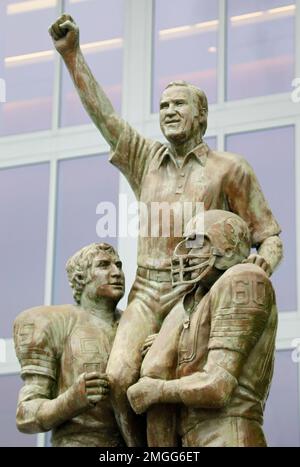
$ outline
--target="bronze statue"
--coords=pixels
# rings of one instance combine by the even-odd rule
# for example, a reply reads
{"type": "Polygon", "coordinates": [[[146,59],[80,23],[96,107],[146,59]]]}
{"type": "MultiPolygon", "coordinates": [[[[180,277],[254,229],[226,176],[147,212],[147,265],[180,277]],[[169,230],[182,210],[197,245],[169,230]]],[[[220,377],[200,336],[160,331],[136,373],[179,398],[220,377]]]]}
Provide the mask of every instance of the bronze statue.
{"type": "Polygon", "coordinates": [[[262,428],[264,407],[272,378],[277,324],[277,314],[274,291],[266,273],[257,265],[241,264],[249,255],[251,243],[247,224],[236,215],[225,211],[212,210],[205,213],[205,229],[203,245],[197,244],[197,230],[192,227],[175,251],[173,265],[174,282],[194,284],[195,288],[181,299],[164,321],[158,335],[146,356],[141,369],[141,379],[128,390],[129,399],[134,410],[138,413],[148,412],[148,442],[150,446],[176,446],[178,436],[183,446],[220,447],[262,447],[266,445],[262,428]]]}
{"type": "Polygon", "coordinates": [[[21,365],[21,374],[25,384],[20,392],[17,410],[17,425],[19,430],[25,433],[34,433],[52,430],[52,444],[57,447],[111,447],[124,445],[109,398],[109,384],[106,372],[107,363],[116,331],[119,315],[117,304],[124,294],[124,277],[120,260],[116,251],[106,243],[95,243],[83,248],[68,260],[66,268],[76,305],[42,306],[26,310],[17,317],[14,327],[14,337],[16,352],[21,365]]]}
{"type": "MultiPolygon", "coordinates": [[[[160,122],[162,131],[169,144],[163,144],[143,137],[117,115],[105,93],[92,74],[81,52],[79,41],[79,29],[71,16],[64,14],[49,28],[56,49],[62,56],[85,108],[112,149],[110,161],[120,169],[129,182],[138,200],[150,207],[154,203],[168,203],[203,202],[205,210],[220,209],[237,213],[247,224],[250,230],[251,244],[258,252],[248,257],[249,271],[255,264],[270,275],[282,258],[282,244],[279,237],[280,229],[265,199],[253,170],[243,158],[235,154],[212,151],[203,140],[207,125],[208,105],[205,93],[193,86],[181,81],[170,83],[163,93],[160,104],[160,122]]],[[[182,235],[176,235],[173,230],[168,237],[145,235],[139,237],[137,274],[129,298],[129,304],[122,316],[107,368],[107,373],[111,386],[112,400],[121,430],[128,446],[145,445],[143,419],[136,417],[128,402],[126,394],[128,388],[138,380],[142,361],[141,349],[147,336],[158,332],[162,323],[169,312],[183,295],[190,289],[190,285],[184,284],[172,288],[170,260],[174,249],[182,235]]],[[[152,221],[150,227],[160,231],[160,220],[152,221]]],[[[176,222],[176,213],[173,214],[172,227],[176,222]]]]}

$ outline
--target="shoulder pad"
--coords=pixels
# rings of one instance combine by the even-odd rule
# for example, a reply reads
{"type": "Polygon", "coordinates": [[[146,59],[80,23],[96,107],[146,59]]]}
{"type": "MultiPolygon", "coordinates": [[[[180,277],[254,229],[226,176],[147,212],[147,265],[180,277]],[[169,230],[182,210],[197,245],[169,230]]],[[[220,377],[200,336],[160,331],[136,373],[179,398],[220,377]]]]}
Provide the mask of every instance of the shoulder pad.
{"type": "Polygon", "coordinates": [[[66,317],[70,316],[71,306],[68,305],[64,306],[42,306],[29,309],[21,313],[16,319],[14,323],[14,340],[16,353],[21,365],[21,375],[30,374],[41,374],[56,379],[56,360],[61,351],[61,347],[65,330],[66,317]]]}
{"type": "Polygon", "coordinates": [[[210,348],[227,348],[233,350],[238,351],[247,355],[249,351],[257,341],[264,329],[266,325],[273,306],[275,303],[275,296],[271,282],[262,269],[257,266],[248,263],[235,266],[227,271],[214,285],[211,291],[211,313],[212,321],[211,323],[210,348]]]}

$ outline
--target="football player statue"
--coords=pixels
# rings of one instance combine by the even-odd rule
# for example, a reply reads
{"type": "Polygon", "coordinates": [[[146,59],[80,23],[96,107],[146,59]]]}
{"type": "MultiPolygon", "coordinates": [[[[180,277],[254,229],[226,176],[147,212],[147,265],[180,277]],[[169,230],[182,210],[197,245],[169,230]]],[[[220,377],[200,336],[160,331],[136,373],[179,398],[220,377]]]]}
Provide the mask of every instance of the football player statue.
{"type": "Polygon", "coordinates": [[[107,447],[122,446],[123,443],[109,399],[109,384],[105,373],[118,322],[119,311],[116,306],[124,294],[124,278],[121,261],[113,247],[105,243],[94,243],[83,248],[68,260],[66,268],[76,305],[41,306],[24,311],[17,317],[14,327],[14,340],[17,355],[21,365],[21,374],[25,383],[20,392],[17,410],[17,428],[24,433],[34,433],[52,430],[52,445],[58,447],[107,447]]]}
{"type": "Polygon", "coordinates": [[[272,379],[277,323],[277,311],[273,287],[266,273],[258,265],[242,264],[249,254],[251,243],[247,224],[235,214],[218,210],[204,212],[204,237],[197,232],[197,219],[193,219],[187,227],[186,238],[176,246],[172,263],[173,284],[194,284],[193,291],[183,297],[164,320],[160,331],[144,360],[141,371],[141,380],[128,389],[128,397],[134,411],[139,414],[148,411],[148,442],[150,446],[174,446],[179,438],[184,446],[232,446],[267,446],[262,428],[264,407],[272,379]]]}
{"type": "Polygon", "coordinates": [[[170,235],[160,234],[164,227],[164,215],[141,217],[141,228],[138,241],[137,274],[129,296],[127,308],[122,315],[107,368],[107,373],[111,386],[111,398],[126,444],[131,447],[145,445],[143,417],[136,417],[127,400],[127,388],[138,381],[142,361],[141,349],[147,336],[158,332],[162,322],[178,300],[178,295],[187,293],[188,287],[182,286],[173,291],[171,277],[171,258],[175,247],[182,235],[177,228],[196,214],[195,210],[184,213],[184,204],[195,207],[196,203],[203,203],[205,210],[224,209],[235,213],[245,220],[250,230],[251,242],[256,251],[249,256],[248,262],[259,266],[270,274],[274,271],[282,256],[282,243],[279,236],[280,228],[269,207],[253,170],[241,156],[226,152],[212,151],[203,139],[207,128],[208,102],[204,91],[183,81],[174,81],[168,84],[161,97],[159,115],[161,130],[168,144],[146,138],[120,117],[114,109],[102,86],[96,80],[85,59],[81,48],[79,27],[70,15],[64,14],[51,25],[49,30],[55,47],[62,57],[85,109],[111,148],[110,161],[123,173],[140,203],[148,208],[148,214],[157,206],[169,206],[170,235]]]}

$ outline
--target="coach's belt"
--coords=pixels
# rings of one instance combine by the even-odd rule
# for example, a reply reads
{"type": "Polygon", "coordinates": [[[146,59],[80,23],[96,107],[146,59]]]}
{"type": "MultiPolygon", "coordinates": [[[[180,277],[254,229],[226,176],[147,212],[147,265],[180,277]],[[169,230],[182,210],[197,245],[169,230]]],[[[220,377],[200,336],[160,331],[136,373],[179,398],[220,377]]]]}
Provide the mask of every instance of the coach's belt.
{"type": "Polygon", "coordinates": [[[140,267],[138,267],[137,272],[138,275],[149,280],[159,282],[171,282],[171,271],[169,270],[157,270],[140,267]]]}

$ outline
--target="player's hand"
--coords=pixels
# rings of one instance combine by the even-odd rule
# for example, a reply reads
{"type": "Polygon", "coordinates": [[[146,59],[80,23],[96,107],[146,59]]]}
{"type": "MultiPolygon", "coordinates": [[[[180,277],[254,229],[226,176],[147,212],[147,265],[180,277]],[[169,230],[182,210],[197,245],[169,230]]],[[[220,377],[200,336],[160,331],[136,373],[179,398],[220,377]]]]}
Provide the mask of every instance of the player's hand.
{"type": "Polygon", "coordinates": [[[157,334],[152,334],[147,337],[143,345],[141,353],[142,355],[142,357],[143,359],[153,344],[157,336],[157,334]]]}
{"type": "Polygon", "coordinates": [[[158,379],[154,379],[149,377],[143,377],[135,384],[130,387],[127,391],[127,396],[132,408],[137,414],[141,414],[145,412],[151,406],[159,402],[160,398],[163,388],[163,381],[158,379]]]}
{"type": "Polygon", "coordinates": [[[78,397],[84,401],[87,406],[95,405],[99,402],[107,398],[109,393],[109,383],[106,374],[102,374],[95,372],[89,373],[84,373],[79,376],[74,384],[75,386],[75,391],[78,397]]]}
{"type": "Polygon", "coordinates": [[[79,48],[79,29],[75,22],[71,16],[67,14],[62,14],[49,28],[49,33],[53,40],[54,45],[57,51],[63,56],[71,54],[76,53],[79,48]]]}
{"type": "Polygon", "coordinates": [[[271,274],[271,268],[268,263],[263,257],[258,254],[251,254],[248,258],[243,261],[243,263],[248,263],[255,264],[263,269],[269,277],[271,274]]]}

